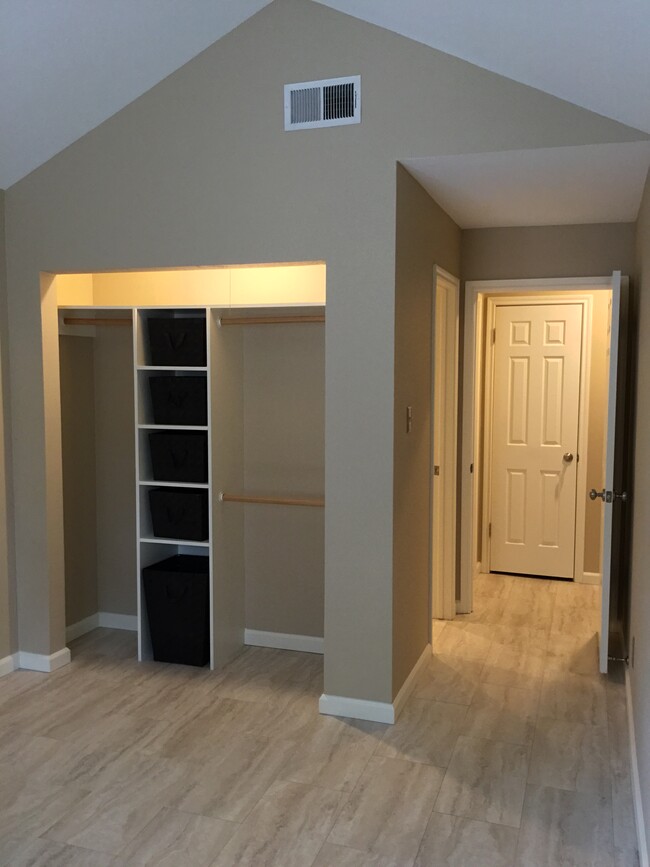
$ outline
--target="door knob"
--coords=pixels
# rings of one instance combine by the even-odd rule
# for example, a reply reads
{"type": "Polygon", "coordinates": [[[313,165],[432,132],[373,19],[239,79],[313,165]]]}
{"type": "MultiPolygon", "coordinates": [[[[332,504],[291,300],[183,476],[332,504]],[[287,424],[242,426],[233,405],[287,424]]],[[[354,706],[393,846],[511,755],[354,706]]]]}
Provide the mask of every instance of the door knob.
{"type": "Polygon", "coordinates": [[[605,502],[606,493],[604,488],[601,492],[596,491],[596,489],[592,488],[589,493],[589,498],[594,502],[597,498],[601,498],[605,502]]]}
{"type": "Polygon", "coordinates": [[[567,463],[571,463],[573,461],[574,457],[573,453],[568,452],[563,455],[563,461],[567,463]]]}

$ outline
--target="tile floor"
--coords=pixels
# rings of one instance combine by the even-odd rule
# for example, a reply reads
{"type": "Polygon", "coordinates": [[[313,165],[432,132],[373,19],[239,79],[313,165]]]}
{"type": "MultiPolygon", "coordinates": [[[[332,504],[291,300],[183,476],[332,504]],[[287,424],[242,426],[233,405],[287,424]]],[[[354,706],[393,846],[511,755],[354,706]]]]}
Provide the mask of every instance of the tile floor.
{"type": "Polygon", "coordinates": [[[307,654],[250,648],[222,673],[135,662],[135,637],[129,633],[99,629],[73,643],[73,663],[50,676],[21,670],[0,680],[0,865],[25,865],[216,867],[453,867],[634,867],[638,864],[630,786],[625,695],[619,672],[602,679],[597,673],[597,590],[591,587],[507,576],[481,576],[476,585],[476,612],[450,623],[434,623],[435,655],[420,677],[402,715],[394,727],[318,716],[317,701],[322,688],[322,658],[307,654]]]}

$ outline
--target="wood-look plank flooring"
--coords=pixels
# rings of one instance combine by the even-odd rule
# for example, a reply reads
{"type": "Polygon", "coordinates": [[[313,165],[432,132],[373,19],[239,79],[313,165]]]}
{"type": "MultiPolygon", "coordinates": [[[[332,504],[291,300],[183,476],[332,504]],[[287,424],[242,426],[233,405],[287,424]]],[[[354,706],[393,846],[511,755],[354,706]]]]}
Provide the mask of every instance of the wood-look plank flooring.
{"type": "Polygon", "coordinates": [[[476,612],[447,623],[434,622],[434,656],[418,678],[409,701],[395,727],[318,715],[318,698],[322,690],[322,657],[251,647],[221,673],[136,661],[134,634],[98,628],[72,644],[73,663],[51,675],[20,671],[0,679],[0,865],[87,867],[157,865],[175,867],[495,867],[637,867],[624,686],[620,671],[601,678],[597,667],[598,589],[543,580],[491,575],[476,579],[476,612]]]}

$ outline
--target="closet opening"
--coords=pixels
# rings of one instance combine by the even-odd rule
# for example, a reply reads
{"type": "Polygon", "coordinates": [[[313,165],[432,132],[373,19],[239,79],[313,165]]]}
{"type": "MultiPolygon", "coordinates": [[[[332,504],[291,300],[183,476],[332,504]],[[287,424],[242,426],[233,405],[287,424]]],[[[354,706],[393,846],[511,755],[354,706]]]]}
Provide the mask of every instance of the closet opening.
{"type": "Polygon", "coordinates": [[[222,668],[249,645],[323,653],[324,557],[324,505],[325,263],[297,263],[277,265],[46,275],[43,303],[44,343],[58,316],[63,482],[62,491],[67,641],[74,641],[98,628],[119,629],[112,646],[123,656],[137,653],[138,659],[222,668]]]}

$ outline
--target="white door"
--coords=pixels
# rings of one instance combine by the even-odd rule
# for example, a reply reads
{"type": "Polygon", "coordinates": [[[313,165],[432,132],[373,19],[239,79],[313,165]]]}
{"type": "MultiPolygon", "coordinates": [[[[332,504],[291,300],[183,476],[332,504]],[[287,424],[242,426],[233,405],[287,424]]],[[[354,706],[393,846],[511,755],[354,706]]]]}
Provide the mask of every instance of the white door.
{"type": "Polygon", "coordinates": [[[494,339],[492,398],[492,438],[490,480],[490,521],[489,567],[491,571],[569,578],[574,577],[577,458],[583,318],[583,305],[554,303],[510,306],[497,306],[494,339]]]}
{"type": "Polygon", "coordinates": [[[592,499],[601,499],[604,510],[602,568],[601,625],[599,647],[599,661],[601,673],[607,673],[608,667],[610,616],[610,591],[612,571],[612,560],[619,555],[614,543],[613,532],[614,507],[619,508],[626,494],[614,486],[621,483],[618,475],[621,449],[617,447],[616,437],[617,429],[617,400],[619,396],[619,373],[618,364],[621,333],[621,310],[622,292],[628,288],[622,285],[620,272],[614,272],[612,279],[612,295],[610,329],[608,402],[607,411],[605,466],[605,488],[601,491],[591,490],[592,499]]]}

